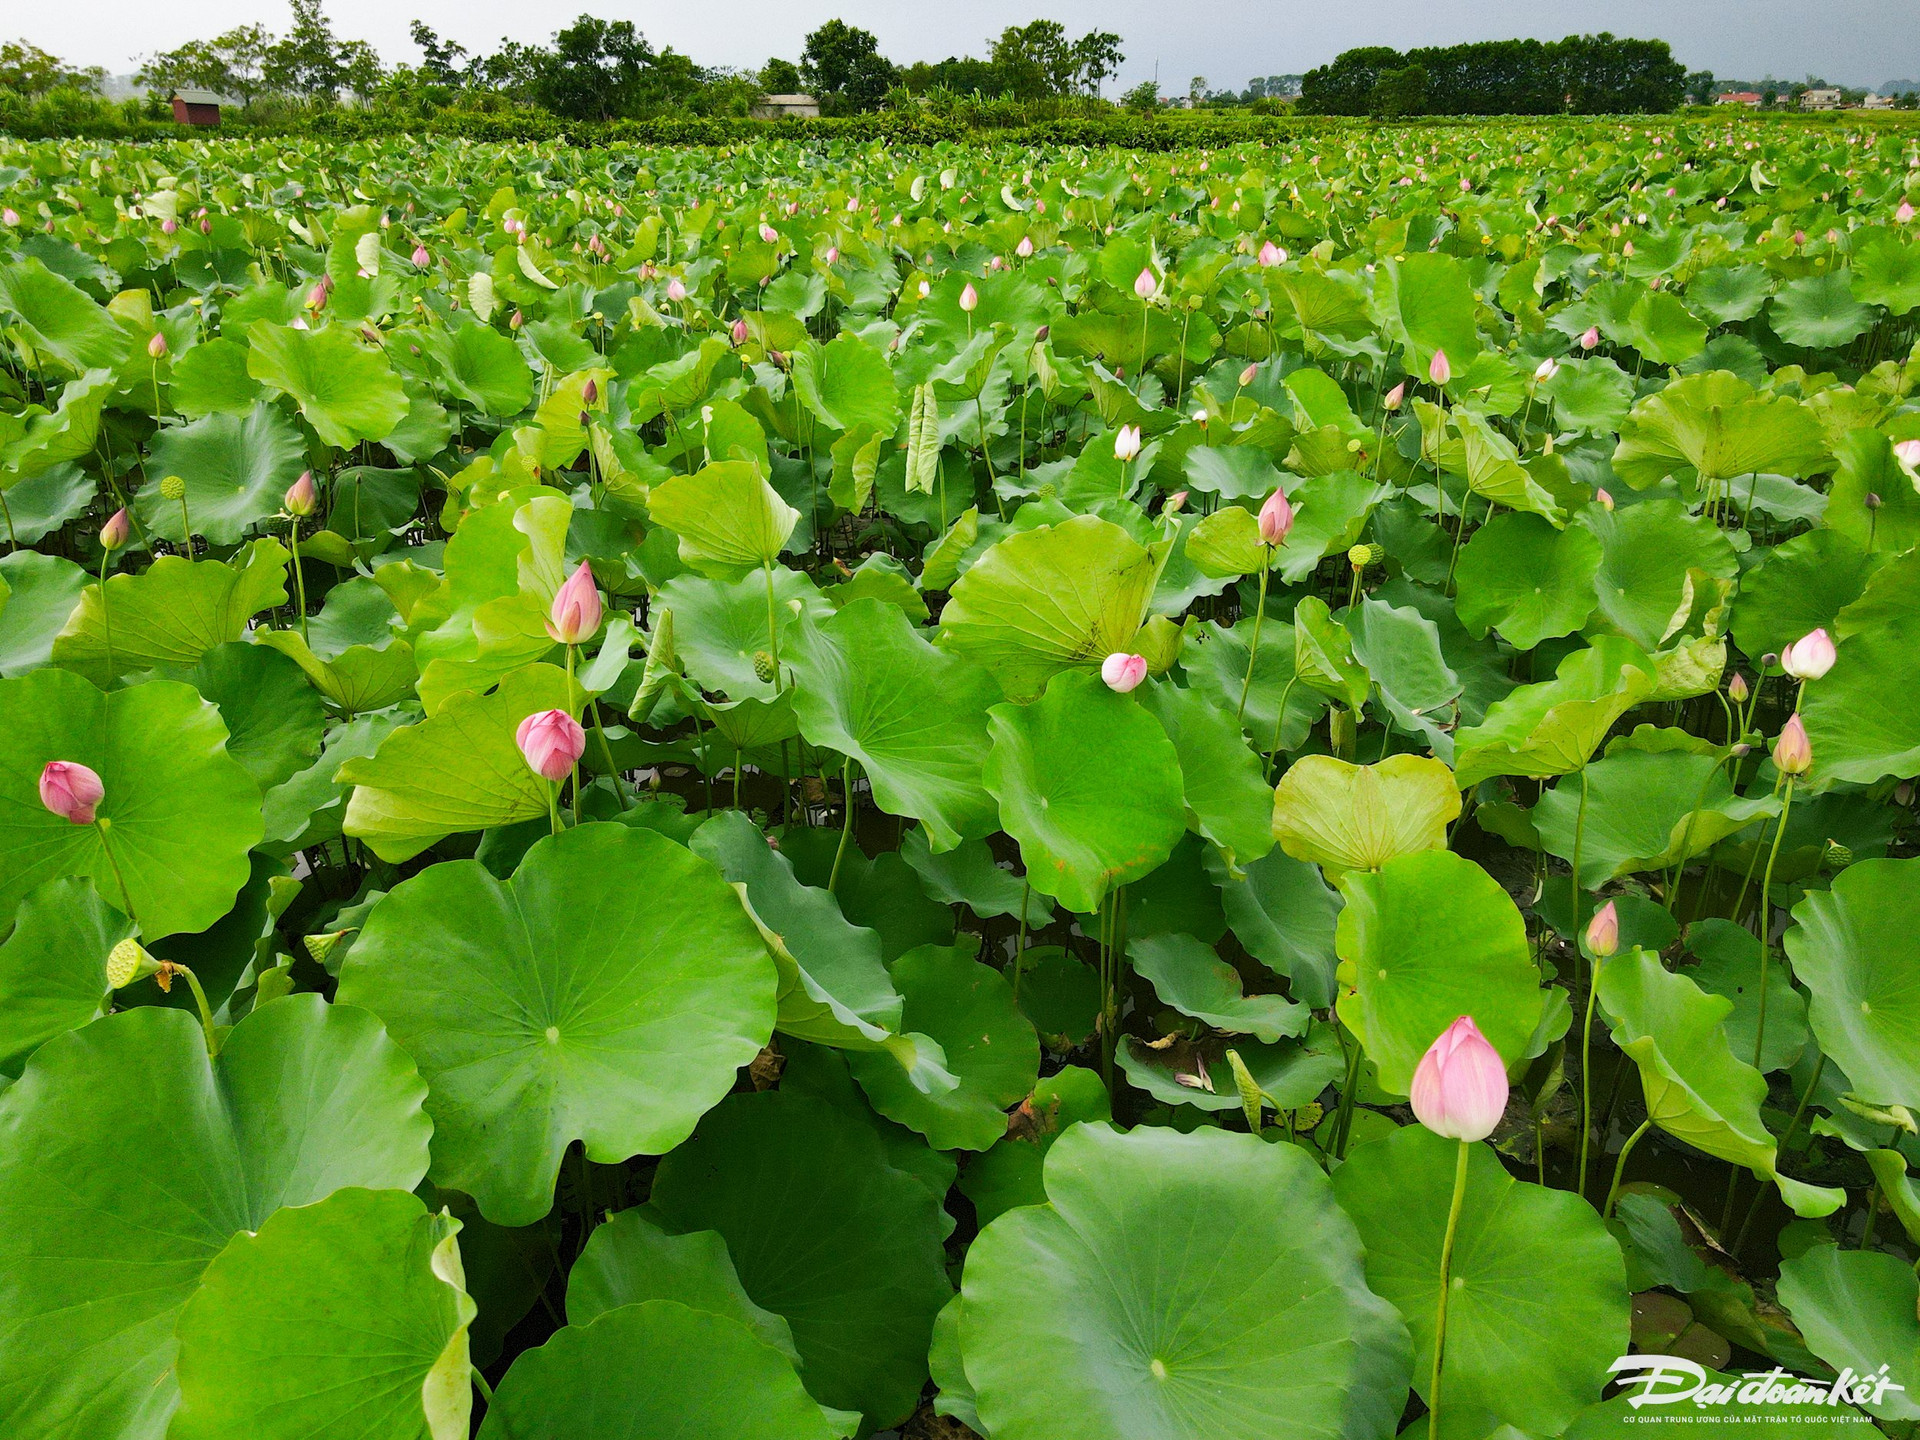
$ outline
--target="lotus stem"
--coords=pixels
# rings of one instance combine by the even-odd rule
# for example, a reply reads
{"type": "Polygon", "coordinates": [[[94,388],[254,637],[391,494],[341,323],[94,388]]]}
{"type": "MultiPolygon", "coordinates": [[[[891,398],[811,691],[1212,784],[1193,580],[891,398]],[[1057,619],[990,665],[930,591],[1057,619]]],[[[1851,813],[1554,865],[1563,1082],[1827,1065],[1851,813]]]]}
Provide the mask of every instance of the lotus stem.
{"type": "Polygon", "coordinates": [[[1621,1186],[1625,1163],[1633,1149],[1654,1123],[1650,1115],[1626,1140],[1616,1161],[1612,1181],[1602,1213],[1602,1219],[1611,1219],[1621,1186]]]}
{"type": "Polygon", "coordinates": [[[289,542],[292,566],[296,589],[297,611],[299,627],[303,641],[308,640],[307,604],[303,572],[301,567],[298,540],[299,517],[290,517],[289,528],[289,542]]]}
{"type": "Polygon", "coordinates": [[[1471,1142],[1459,1141],[1453,1190],[1441,1256],[1433,1359],[1428,1397],[1429,1424],[1428,1429],[1429,1440],[1438,1440],[1440,1428],[1442,1372],[1451,1282],[1451,1260],[1466,1187],[1471,1142]]]}
{"type": "Polygon", "coordinates": [[[1767,1015],[1768,989],[1768,963],[1770,947],[1770,897],[1771,879],[1789,816],[1796,776],[1787,774],[1782,809],[1763,877],[1760,904],[1760,956],[1754,1066],[1760,1070],[1767,1015]]]}
{"type": "Polygon", "coordinates": [[[849,755],[843,764],[843,822],[841,835],[830,874],[828,889],[830,893],[837,893],[837,880],[849,843],[853,826],[854,802],[853,775],[853,760],[849,755]]]}
{"type": "Polygon", "coordinates": [[[1018,935],[1014,960],[1014,973],[1012,985],[1013,1000],[1017,1009],[1019,999],[1020,983],[1023,970],[1028,920],[1028,905],[1031,893],[1031,882],[1029,876],[1023,878],[1023,888],[1018,921],[1018,935]]]}
{"type": "Polygon", "coordinates": [[[1248,665],[1239,702],[1236,711],[1236,726],[1241,722],[1249,695],[1257,658],[1268,584],[1269,566],[1265,562],[1271,556],[1263,556],[1258,585],[1258,600],[1250,642],[1248,665]]]}
{"type": "Polygon", "coordinates": [[[108,573],[111,562],[111,551],[103,548],[100,575],[100,587],[104,641],[106,654],[107,684],[111,684],[114,669],[111,624],[107,583],[108,573]]]}
{"type": "MultiPolygon", "coordinates": [[[[1777,1143],[1779,1150],[1784,1151],[1795,1134],[1823,1075],[1827,1057],[1822,1053],[1787,1128],[1777,1143]]],[[[1765,1192],[1763,1187],[1757,1191],[1744,1217],[1730,1252],[1737,1258],[1740,1254],[1765,1192]]]]}
{"type": "Polygon", "coordinates": [[[784,686],[781,667],[774,578],[772,564],[769,560],[764,567],[766,585],[769,634],[769,652],[773,665],[776,696],[783,692],[784,686]]]}
{"type": "Polygon", "coordinates": [[[123,911],[138,927],[139,921],[131,901],[130,893],[109,838],[111,820],[101,816],[93,822],[120,891],[123,911]]]}

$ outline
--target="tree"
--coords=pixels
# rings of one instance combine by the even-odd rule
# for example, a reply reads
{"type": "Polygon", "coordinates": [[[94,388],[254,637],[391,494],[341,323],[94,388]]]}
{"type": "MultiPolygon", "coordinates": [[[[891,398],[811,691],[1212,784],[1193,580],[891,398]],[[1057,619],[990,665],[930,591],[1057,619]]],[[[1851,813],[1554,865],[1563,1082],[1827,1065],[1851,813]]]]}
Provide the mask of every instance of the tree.
{"type": "Polygon", "coordinates": [[[570,118],[605,121],[637,110],[646,70],[655,57],[652,47],[630,21],[607,21],[583,14],[569,27],[554,34],[552,48],[536,57],[534,89],[538,102],[556,114],[570,118]]]}
{"type": "Polygon", "coordinates": [[[793,62],[776,57],[768,60],[759,73],[759,83],[762,91],[768,94],[786,94],[798,92],[802,83],[799,69],[793,62]]]}
{"type": "Polygon", "coordinates": [[[1375,84],[1372,100],[1372,113],[1381,118],[1393,119],[1425,113],[1427,106],[1427,72],[1424,66],[1416,62],[1394,70],[1383,71],[1375,84]]]}
{"type": "Polygon", "coordinates": [[[419,69],[422,75],[439,84],[457,86],[467,78],[470,69],[469,52],[462,46],[450,40],[443,42],[433,29],[417,19],[411,22],[410,35],[413,42],[423,53],[423,61],[419,69]]]}
{"type": "Polygon", "coordinates": [[[167,95],[182,89],[203,89],[239,99],[244,107],[250,107],[264,86],[264,72],[274,40],[265,27],[257,24],[234,28],[211,40],[195,41],[150,57],[142,66],[136,78],[152,92],[167,95]]]}
{"type": "Polygon", "coordinates": [[[1115,33],[1093,31],[1081,37],[1072,44],[1074,87],[1097,96],[1104,81],[1116,77],[1125,57],[1120,49],[1121,37],[1115,33]]]}
{"type": "Polygon", "coordinates": [[[315,101],[334,101],[345,80],[337,43],[319,0],[291,0],[294,22],[287,35],[271,45],[265,66],[267,82],[274,88],[315,101]]]}
{"type": "Polygon", "coordinates": [[[1159,88],[1157,82],[1149,80],[1142,82],[1131,88],[1122,95],[1120,103],[1129,110],[1148,112],[1155,110],[1160,104],[1159,88]]]}
{"type": "Polygon", "coordinates": [[[830,20],[807,36],[800,66],[801,76],[809,91],[835,113],[867,111],[880,108],[894,80],[897,69],[878,52],[877,40],[871,33],[836,19],[830,20]]]}
{"type": "Polygon", "coordinates": [[[1000,74],[1003,93],[1019,98],[1032,99],[1083,92],[1096,93],[1102,81],[1115,74],[1124,57],[1119,50],[1120,36],[1106,32],[1093,32],[1069,42],[1064,25],[1044,18],[1022,26],[1008,26],[993,43],[990,62],[1000,74]]]}
{"type": "Polygon", "coordinates": [[[22,40],[0,44],[0,89],[10,90],[29,97],[38,97],[56,89],[97,90],[106,73],[101,67],[73,68],[40,48],[22,40]]]}
{"type": "Polygon", "coordinates": [[[1358,47],[1342,53],[1329,65],[1310,70],[1303,77],[1299,109],[1306,114],[1359,116],[1370,112],[1375,87],[1382,73],[1404,67],[1405,61],[1399,52],[1389,47],[1358,47]]]}
{"type": "Polygon", "coordinates": [[[1715,85],[1715,78],[1712,72],[1707,70],[1699,70],[1687,74],[1684,83],[1684,94],[1689,103],[1696,105],[1710,105],[1714,103],[1715,85]]]}

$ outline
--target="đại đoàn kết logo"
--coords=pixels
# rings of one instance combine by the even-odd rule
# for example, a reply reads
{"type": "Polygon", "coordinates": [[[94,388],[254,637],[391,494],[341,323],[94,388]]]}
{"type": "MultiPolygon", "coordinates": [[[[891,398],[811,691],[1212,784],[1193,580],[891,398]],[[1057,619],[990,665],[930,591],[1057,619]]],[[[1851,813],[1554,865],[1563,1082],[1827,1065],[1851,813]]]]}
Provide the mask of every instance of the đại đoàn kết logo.
{"type": "Polygon", "coordinates": [[[1609,1367],[1616,1385],[1630,1392],[1626,1402],[1640,1419],[1686,1418],[1700,1410],[1712,1409],[1735,1413],[1758,1408],[1804,1410],[1809,1417],[1854,1418],[1868,1422],[1851,1407],[1877,1407],[1888,1393],[1906,1389],[1892,1378],[1887,1364],[1864,1374],[1848,1366],[1832,1379],[1816,1379],[1794,1375],[1779,1366],[1767,1372],[1744,1372],[1736,1377],[1717,1374],[1686,1358],[1659,1354],[1635,1354],[1618,1357],[1609,1367]],[[1685,1407],[1662,1414],[1644,1413],[1656,1407],[1685,1407]]]}

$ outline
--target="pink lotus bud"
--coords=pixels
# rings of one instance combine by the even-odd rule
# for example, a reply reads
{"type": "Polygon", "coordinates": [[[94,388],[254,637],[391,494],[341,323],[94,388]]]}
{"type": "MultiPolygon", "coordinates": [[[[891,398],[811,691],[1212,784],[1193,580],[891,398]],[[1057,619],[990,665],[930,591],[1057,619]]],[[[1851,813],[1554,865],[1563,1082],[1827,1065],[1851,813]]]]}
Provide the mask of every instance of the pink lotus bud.
{"type": "Polygon", "coordinates": [[[1596,488],[1595,501],[1600,504],[1605,511],[1612,512],[1614,508],[1614,500],[1608,491],[1603,488],[1596,488]]]}
{"type": "Polygon", "coordinates": [[[964,312],[970,313],[976,309],[979,302],[978,292],[969,280],[963,287],[958,298],[959,307],[964,312]]]}
{"type": "Polygon", "coordinates": [[[303,518],[313,514],[316,507],[316,490],[311,470],[303,472],[284,494],[284,506],[289,515],[303,518]]]}
{"type": "Polygon", "coordinates": [[[1277,547],[1285,543],[1294,522],[1294,511],[1283,489],[1277,487],[1264,503],[1258,515],[1258,528],[1261,539],[1267,545],[1277,547]]]}
{"type": "Polygon", "coordinates": [[[1109,689],[1122,694],[1132,691],[1147,677],[1148,663],[1144,656],[1115,651],[1107,656],[1101,665],[1101,677],[1109,689]]]}
{"type": "Polygon", "coordinates": [[[412,262],[417,268],[426,269],[431,263],[431,254],[423,243],[416,246],[411,257],[412,262]]]}
{"type": "Polygon", "coordinates": [[[1616,907],[1614,901],[1609,901],[1590,919],[1586,932],[1586,939],[1589,952],[1595,957],[1604,958],[1611,956],[1617,951],[1619,943],[1619,925],[1616,907]]]}
{"type": "Polygon", "coordinates": [[[1406,381],[1402,381],[1394,386],[1383,398],[1382,402],[1383,408],[1389,411],[1396,411],[1404,401],[1406,381]]]}
{"type": "Polygon", "coordinates": [[[1729,680],[1728,689],[1729,698],[1736,704],[1745,704],[1751,693],[1750,687],[1743,673],[1735,671],[1729,680]]]}
{"type": "Polygon", "coordinates": [[[1445,386],[1450,380],[1452,373],[1450,363],[1444,349],[1436,349],[1430,361],[1429,370],[1430,381],[1437,386],[1445,386]]]}
{"type": "Polygon", "coordinates": [[[1799,776],[1808,772],[1812,764],[1810,741],[1801,718],[1796,711],[1788,720],[1776,742],[1773,752],[1773,761],[1778,770],[1789,776],[1799,776]]]}
{"type": "Polygon", "coordinates": [[[1914,218],[1916,212],[1914,207],[1911,203],[1903,201],[1895,213],[1896,223],[1905,224],[1911,222],[1914,218]]]}
{"type": "Polygon", "coordinates": [[[1116,433],[1114,444],[1115,458],[1123,462],[1130,462],[1138,456],[1142,448],[1142,434],[1138,426],[1123,425],[1116,433]]]}
{"type": "Polygon", "coordinates": [[[1417,1119],[1433,1133],[1451,1139],[1474,1143],[1491,1135],[1504,1114],[1509,1089],[1504,1063],[1470,1017],[1460,1016],[1434,1041],[1415,1069],[1409,1101],[1417,1119]]]}
{"type": "Polygon", "coordinates": [[[584,559],[555,595],[551,605],[546,628],[551,638],[559,644],[573,645],[591,637],[599,628],[604,610],[589,563],[584,559]]]}
{"type": "Polygon", "coordinates": [[[1836,658],[1836,646],[1825,628],[1817,628],[1802,638],[1788,645],[1780,657],[1781,666],[1788,675],[1804,681],[1820,679],[1830,670],[1836,658]]]}
{"type": "Polygon", "coordinates": [[[744,318],[738,318],[733,323],[731,329],[732,340],[735,345],[742,345],[747,341],[749,334],[749,327],[744,318]]]}
{"type": "Polygon", "coordinates": [[[1535,382],[1543,383],[1552,379],[1559,368],[1556,360],[1549,356],[1541,362],[1534,373],[1535,382]]]}
{"type": "Polygon", "coordinates": [[[687,297],[687,290],[682,280],[676,276],[669,281],[666,293],[669,300],[676,303],[684,301],[687,297]]]}
{"type": "Polygon", "coordinates": [[[1920,468],[1920,437],[1899,442],[1892,447],[1894,456],[1907,468],[1920,468]]]}
{"type": "Polygon", "coordinates": [[[1470,182],[1466,177],[1461,177],[1458,183],[1459,189],[1463,192],[1470,192],[1472,187],[1470,182]]]}
{"type": "Polygon", "coordinates": [[[849,213],[857,213],[860,203],[857,196],[853,196],[848,199],[845,209],[849,213]]]}
{"type": "Polygon", "coordinates": [[[514,331],[520,330],[524,325],[525,321],[523,312],[517,309],[509,317],[509,328],[514,331]]]}
{"type": "Polygon", "coordinates": [[[1144,301],[1151,299],[1159,288],[1150,268],[1144,268],[1137,277],[1133,285],[1133,289],[1136,296],[1144,301]]]}
{"type": "Polygon", "coordinates": [[[1622,254],[1626,257],[1631,258],[1635,252],[1633,242],[1629,240],[1623,246],[1622,254]]]}
{"type": "Polygon", "coordinates": [[[1168,516],[1176,514],[1184,508],[1189,496],[1189,491],[1183,490],[1168,496],[1163,506],[1162,514],[1168,516]]]}
{"type": "Polygon", "coordinates": [[[78,762],[51,761],[44,767],[39,779],[39,795],[46,809],[76,825],[88,825],[94,822],[96,808],[104,796],[104,787],[98,773],[78,762]]]}
{"type": "Polygon", "coordinates": [[[1253,382],[1257,375],[1257,363],[1249,362],[1243,369],[1239,377],[1239,386],[1243,388],[1253,382]]]}
{"type": "Polygon", "coordinates": [[[835,265],[840,257],[840,253],[837,246],[829,246],[823,257],[826,264],[829,266],[835,265]]]}
{"type": "Polygon", "coordinates": [[[583,387],[582,398],[585,404],[590,406],[598,402],[599,394],[597,383],[594,379],[589,378],[583,387]]]}
{"type": "Polygon", "coordinates": [[[130,535],[130,521],[127,510],[123,507],[115,512],[103,525],[99,533],[99,538],[102,548],[110,552],[126,545],[130,535]]]}
{"type": "Polygon", "coordinates": [[[778,233],[770,223],[762,222],[759,228],[759,234],[763,242],[771,245],[778,241],[778,233]]]}
{"type": "Polygon", "coordinates": [[[306,308],[312,311],[318,311],[326,305],[329,296],[330,288],[327,281],[323,279],[311,287],[306,298],[306,308]]]}
{"type": "Polygon", "coordinates": [[[585,731],[565,710],[553,709],[531,714],[522,720],[516,730],[516,743],[531,769],[549,782],[557,783],[566,777],[585,749],[585,731]]]}
{"type": "Polygon", "coordinates": [[[170,236],[176,233],[178,229],[178,221],[172,217],[162,220],[161,229],[163,234],[170,236]]]}
{"type": "Polygon", "coordinates": [[[1263,243],[1257,255],[1257,263],[1264,268],[1271,268],[1284,263],[1287,257],[1286,252],[1269,240],[1263,243]]]}
{"type": "Polygon", "coordinates": [[[1030,237],[1024,235],[1016,246],[1015,251],[1016,256],[1023,259],[1028,258],[1034,253],[1034,246],[1030,237]]]}
{"type": "Polygon", "coordinates": [[[1600,342],[1600,333],[1596,325],[1588,328],[1580,337],[1578,342],[1583,350],[1593,350],[1600,342]]]}
{"type": "Polygon", "coordinates": [[[1792,243],[1797,247],[1804,246],[1807,237],[1804,230],[1796,229],[1792,236],[1792,243]]]}
{"type": "Polygon", "coordinates": [[[930,294],[930,282],[923,279],[918,284],[917,291],[919,298],[924,299],[928,298],[930,294]]]}
{"type": "Polygon", "coordinates": [[[156,360],[165,356],[168,352],[168,345],[164,334],[156,331],[147,344],[147,352],[150,357],[156,360]]]}

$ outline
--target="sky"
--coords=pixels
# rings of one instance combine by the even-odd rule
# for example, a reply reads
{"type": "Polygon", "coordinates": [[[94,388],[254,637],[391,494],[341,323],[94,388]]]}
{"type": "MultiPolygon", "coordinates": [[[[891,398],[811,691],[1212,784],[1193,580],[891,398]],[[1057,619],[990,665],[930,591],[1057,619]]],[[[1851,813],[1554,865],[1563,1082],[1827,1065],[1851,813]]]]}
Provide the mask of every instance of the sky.
{"type": "MultiPolygon", "coordinates": [[[[1356,45],[1412,46],[1515,37],[1551,38],[1598,31],[1668,40],[1681,62],[1725,77],[1797,79],[1814,72],[1834,83],[1870,87],[1891,79],[1920,78],[1920,0],[1363,0],[1349,5],[1300,0],[976,0],[957,5],[928,4],[926,0],[604,0],[328,0],[326,9],[341,39],[368,39],[388,62],[418,60],[407,25],[415,17],[472,49],[492,49],[502,37],[539,43],[581,11],[633,20],[656,46],[670,45],[704,64],[756,68],[771,56],[798,57],[806,32],[834,15],[874,32],[885,55],[899,63],[985,53],[992,34],[1039,16],[1060,20],[1075,34],[1094,28],[1120,33],[1126,58],[1116,89],[1157,76],[1164,91],[1184,91],[1193,76],[1205,76],[1213,89],[1241,88],[1254,75],[1301,73],[1356,45]]],[[[288,14],[281,0],[93,0],[29,6],[22,1],[0,25],[0,40],[16,33],[68,61],[129,73],[146,54],[248,22],[284,30],[288,14]]]]}

